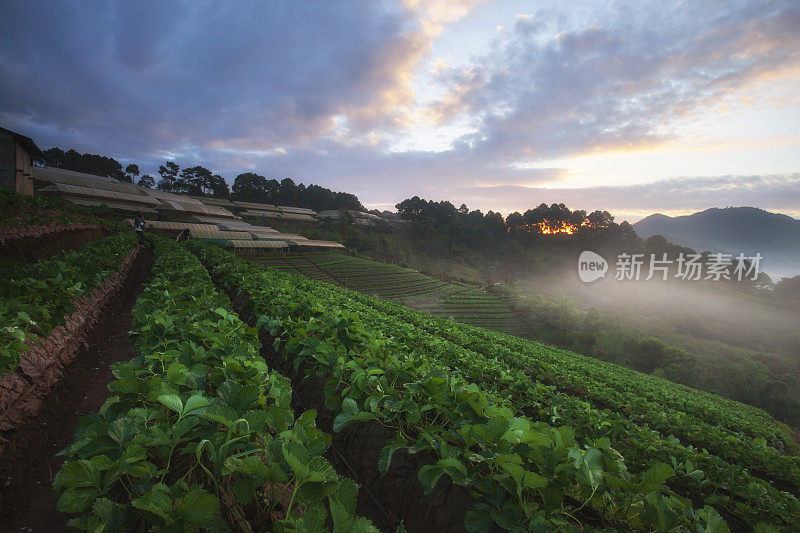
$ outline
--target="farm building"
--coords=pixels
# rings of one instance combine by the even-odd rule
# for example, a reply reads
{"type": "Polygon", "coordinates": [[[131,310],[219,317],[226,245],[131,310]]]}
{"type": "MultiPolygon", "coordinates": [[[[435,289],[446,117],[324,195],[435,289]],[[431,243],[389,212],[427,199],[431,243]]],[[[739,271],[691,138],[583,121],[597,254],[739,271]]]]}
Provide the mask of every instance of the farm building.
{"type": "Polygon", "coordinates": [[[371,213],[351,210],[326,210],[321,212],[317,215],[320,220],[329,219],[336,221],[342,220],[345,216],[350,215],[353,219],[353,223],[359,225],[370,226],[384,219],[371,213]]]}
{"type": "Polygon", "coordinates": [[[76,205],[93,206],[105,205],[112,209],[130,212],[140,212],[150,215],[157,214],[156,208],[161,204],[159,200],[142,193],[136,186],[120,182],[110,178],[81,173],[50,167],[33,167],[34,184],[39,194],[56,196],[76,205]]]}
{"type": "MultiPolygon", "coordinates": [[[[199,224],[183,222],[177,222],[150,220],[145,219],[146,231],[158,234],[175,235],[187,229],[191,231],[196,230],[207,231],[212,232],[217,230],[217,226],[213,224],[199,224]]],[[[128,226],[133,228],[134,219],[125,219],[123,222],[128,226]]]]}
{"type": "Polygon", "coordinates": [[[235,251],[262,251],[280,249],[287,249],[289,246],[286,241],[257,241],[235,240],[228,240],[225,246],[234,250],[235,251]]]}
{"type": "Polygon", "coordinates": [[[225,198],[204,197],[198,196],[192,196],[188,196],[193,199],[201,202],[206,205],[211,205],[223,207],[230,210],[236,207],[232,201],[225,198]]]}
{"type": "Polygon", "coordinates": [[[43,157],[42,152],[30,138],[4,128],[0,128],[0,188],[9,189],[21,194],[32,195],[34,191],[32,172],[34,159],[43,157]]]}
{"type": "Polygon", "coordinates": [[[183,220],[201,217],[214,219],[214,223],[219,220],[235,221],[239,219],[230,211],[218,205],[208,205],[199,200],[186,195],[179,195],[155,189],[150,189],[131,184],[121,182],[111,178],[76,172],[50,167],[35,167],[33,170],[34,182],[39,193],[53,195],[75,204],[89,206],[105,205],[111,209],[130,212],[141,212],[147,215],[161,215],[169,218],[183,220]]]}
{"type": "Polygon", "coordinates": [[[239,209],[239,216],[257,218],[255,217],[273,218],[285,220],[312,222],[316,222],[316,212],[310,209],[297,207],[281,206],[251,202],[234,201],[235,206],[239,209]]]}
{"type": "Polygon", "coordinates": [[[319,240],[299,239],[294,238],[288,241],[290,246],[294,248],[307,249],[319,249],[344,248],[344,245],[336,242],[319,240]]]}

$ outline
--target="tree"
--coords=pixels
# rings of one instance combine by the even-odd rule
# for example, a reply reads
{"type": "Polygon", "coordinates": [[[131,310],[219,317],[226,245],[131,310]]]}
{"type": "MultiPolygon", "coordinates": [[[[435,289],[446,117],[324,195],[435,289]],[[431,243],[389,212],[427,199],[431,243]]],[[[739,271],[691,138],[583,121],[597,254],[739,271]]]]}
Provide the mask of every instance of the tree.
{"type": "Polygon", "coordinates": [[[232,189],[232,197],[237,200],[254,202],[267,203],[269,196],[269,185],[266,177],[250,172],[238,175],[235,179],[232,189]]]}
{"type": "Polygon", "coordinates": [[[145,174],[139,180],[137,184],[138,185],[147,188],[151,188],[155,186],[155,180],[152,176],[145,174]]]}
{"type": "Polygon", "coordinates": [[[220,198],[228,198],[230,195],[229,187],[227,183],[220,175],[214,174],[209,179],[209,180],[205,185],[206,194],[210,194],[212,196],[220,198]]]}
{"type": "Polygon", "coordinates": [[[298,187],[292,179],[288,178],[284,178],[280,183],[280,187],[278,194],[277,203],[281,205],[293,206],[299,204],[300,194],[298,187]]]}
{"type": "Polygon", "coordinates": [[[116,179],[120,181],[127,181],[126,176],[122,169],[122,165],[115,159],[99,155],[86,153],[82,154],[76,151],[71,149],[65,152],[56,147],[44,151],[45,161],[48,165],[68,170],[116,179]]]}
{"type": "Polygon", "coordinates": [[[170,161],[159,167],[158,172],[162,179],[158,183],[158,189],[170,192],[175,191],[178,173],[181,168],[175,163],[170,161]]]}
{"type": "Polygon", "coordinates": [[[789,278],[783,278],[774,285],[774,294],[777,299],[790,305],[800,308],[800,275],[789,278]]]}
{"type": "Polygon", "coordinates": [[[421,199],[417,196],[414,196],[399,203],[395,206],[399,214],[402,219],[413,220],[417,219],[422,213],[426,203],[426,201],[421,199]]]}
{"type": "Polygon", "coordinates": [[[43,152],[45,157],[45,161],[46,165],[59,168],[64,167],[66,160],[65,152],[57,147],[53,147],[43,152]]]}
{"type": "Polygon", "coordinates": [[[138,165],[134,164],[129,164],[125,169],[125,175],[127,183],[133,183],[139,175],[140,171],[138,165]]]}
{"type": "Polygon", "coordinates": [[[516,229],[524,223],[523,219],[523,215],[518,212],[514,212],[509,214],[505,221],[508,228],[512,231],[516,229]]]}
{"type": "Polygon", "coordinates": [[[638,354],[631,359],[630,364],[636,369],[644,372],[651,373],[658,368],[664,368],[674,365],[688,365],[695,361],[695,357],[680,348],[669,345],[660,339],[653,337],[647,337],[642,339],[638,343],[637,350],[638,354]]]}
{"type": "Polygon", "coordinates": [[[204,190],[204,186],[210,179],[212,175],[211,171],[201,166],[184,168],[175,182],[174,192],[177,192],[200,196],[205,195],[204,190]]]}

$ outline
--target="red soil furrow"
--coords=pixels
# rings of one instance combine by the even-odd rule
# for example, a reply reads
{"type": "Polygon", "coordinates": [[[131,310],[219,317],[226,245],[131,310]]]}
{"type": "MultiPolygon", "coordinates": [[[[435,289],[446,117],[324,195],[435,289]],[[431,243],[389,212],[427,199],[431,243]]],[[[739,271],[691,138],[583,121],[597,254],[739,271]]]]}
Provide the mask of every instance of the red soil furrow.
{"type": "Polygon", "coordinates": [[[152,268],[152,253],[146,249],[142,259],[128,281],[126,288],[90,337],[88,345],[65,370],[61,378],[44,400],[38,415],[17,428],[6,445],[0,460],[0,530],[57,532],[65,530],[68,517],[56,511],[57,496],[52,488],[52,482],[64,459],[57,454],[72,442],[76,426],[83,415],[97,412],[110,395],[106,387],[114,378],[110,368],[113,363],[133,359],[135,350],[128,335],[131,321],[131,309],[152,268]]]}

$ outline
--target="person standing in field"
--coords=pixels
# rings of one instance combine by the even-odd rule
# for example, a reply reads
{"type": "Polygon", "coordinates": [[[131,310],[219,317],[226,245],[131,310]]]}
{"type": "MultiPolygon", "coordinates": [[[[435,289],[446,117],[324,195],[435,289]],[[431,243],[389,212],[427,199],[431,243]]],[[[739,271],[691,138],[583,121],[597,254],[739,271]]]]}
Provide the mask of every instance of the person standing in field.
{"type": "Polygon", "coordinates": [[[143,243],[144,237],[145,226],[145,222],[141,214],[142,213],[137,213],[134,222],[134,228],[139,238],[139,244],[143,243]]]}
{"type": "Polygon", "coordinates": [[[179,233],[176,238],[176,241],[179,242],[187,240],[189,240],[190,236],[190,231],[187,227],[179,233]]]}

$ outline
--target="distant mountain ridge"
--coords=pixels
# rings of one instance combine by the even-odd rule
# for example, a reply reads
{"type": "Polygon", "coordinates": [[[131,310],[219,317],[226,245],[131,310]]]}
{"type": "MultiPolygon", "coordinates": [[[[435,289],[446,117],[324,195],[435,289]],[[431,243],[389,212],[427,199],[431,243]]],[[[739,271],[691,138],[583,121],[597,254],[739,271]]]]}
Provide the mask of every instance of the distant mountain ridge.
{"type": "Polygon", "coordinates": [[[753,255],[759,251],[764,259],[760,268],[776,280],[783,276],[789,277],[800,274],[800,221],[787,215],[775,213],[752,207],[730,207],[726,208],[712,208],[689,215],[672,217],[658,213],[649,216],[632,225],[640,237],[647,238],[653,235],[661,235],[671,242],[700,251],[706,251],[753,255]]]}

